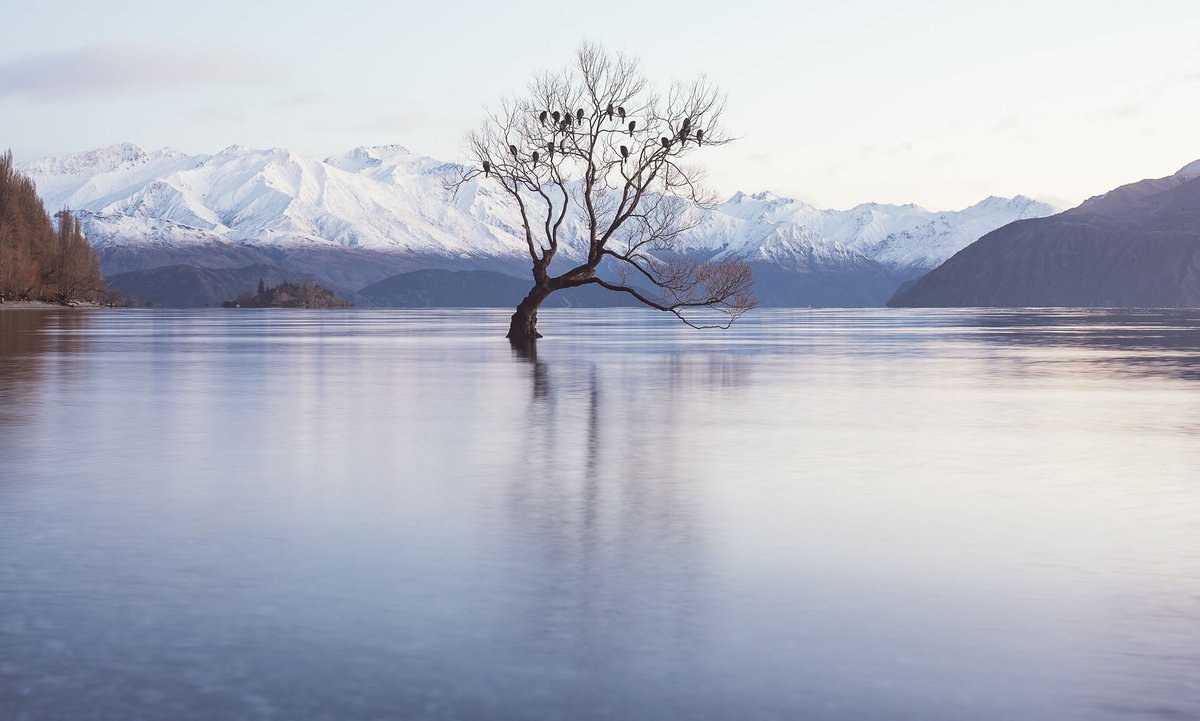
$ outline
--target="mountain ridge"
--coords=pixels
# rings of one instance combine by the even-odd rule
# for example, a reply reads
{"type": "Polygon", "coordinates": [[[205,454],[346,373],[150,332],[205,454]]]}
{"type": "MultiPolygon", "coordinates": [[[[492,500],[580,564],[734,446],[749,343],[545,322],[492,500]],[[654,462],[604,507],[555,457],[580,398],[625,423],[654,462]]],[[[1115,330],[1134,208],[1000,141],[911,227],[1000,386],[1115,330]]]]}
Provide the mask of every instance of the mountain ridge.
{"type": "MultiPolygon", "coordinates": [[[[328,267],[327,281],[342,287],[364,287],[389,275],[424,267],[527,272],[528,256],[518,212],[497,187],[473,179],[453,194],[445,183],[460,166],[415,153],[400,145],[362,146],[318,160],[284,148],[254,149],[233,144],[214,154],[191,155],[171,148],[149,151],[127,143],[80,153],[41,159],[23,165],[48,206],[75,208],[108,273],[172,264],[224,267],[260,262],[320,275],[328,267]]],[[[986,232],[1019,218],[1049,215],[1055,208],[1020,196],[1012,199],[988,198],[959,211],[929,211],[918,206],[865,203],[846,210],[819,209],[797,200],[762,191],[750,194],[739,192],[710,209],[689,211],[697,227],[680,239],[684,252],[712,258],[735,258],[797,274],[795,282],[804,283],[823,273],[838,273],[845,288],[853,288],[857,274],[871,291],[853,297],[864,303],[882,303],[878,288],[922,274],[986,232]]],[[[560,263],[574,263],[586,256],[586,230],[580,217],[568,217],[560,243],[560,263]]]]}

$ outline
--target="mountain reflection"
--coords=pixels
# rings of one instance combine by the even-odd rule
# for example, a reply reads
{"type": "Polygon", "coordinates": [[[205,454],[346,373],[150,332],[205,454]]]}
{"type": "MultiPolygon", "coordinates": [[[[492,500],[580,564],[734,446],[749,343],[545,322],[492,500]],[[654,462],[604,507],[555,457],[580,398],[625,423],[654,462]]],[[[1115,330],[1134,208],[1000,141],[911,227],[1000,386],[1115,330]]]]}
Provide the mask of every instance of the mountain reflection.
{"type": "Polygon", "coordinates": [[[1110,373],[1166,376],[1189,380],[1200,380],[1200,312],[1192,310],[1083,309],[1079,310],[1039,310],[985,311],[971,313],[963,318],[964,326],[972,331],[966,338],[1006,347],[1036,347],[1104,351],[1090,354],[1072,356],[1066,361],[1110,373]]]}

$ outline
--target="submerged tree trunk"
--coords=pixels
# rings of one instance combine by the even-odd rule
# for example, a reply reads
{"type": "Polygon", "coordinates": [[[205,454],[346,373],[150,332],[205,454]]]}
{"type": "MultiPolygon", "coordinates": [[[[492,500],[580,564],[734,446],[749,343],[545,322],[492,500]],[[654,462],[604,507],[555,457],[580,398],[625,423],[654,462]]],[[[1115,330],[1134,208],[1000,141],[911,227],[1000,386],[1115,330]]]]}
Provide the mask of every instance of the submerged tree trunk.
{"type": "Polygon", "coordinates": [[[507,336],[514,345],[529,345],[542,336],[536,330],[537,316],[537,310],[551,291],[549,287],[540,284],[534,286],[517,307],[511,318],[509,331],[507,336]]]}

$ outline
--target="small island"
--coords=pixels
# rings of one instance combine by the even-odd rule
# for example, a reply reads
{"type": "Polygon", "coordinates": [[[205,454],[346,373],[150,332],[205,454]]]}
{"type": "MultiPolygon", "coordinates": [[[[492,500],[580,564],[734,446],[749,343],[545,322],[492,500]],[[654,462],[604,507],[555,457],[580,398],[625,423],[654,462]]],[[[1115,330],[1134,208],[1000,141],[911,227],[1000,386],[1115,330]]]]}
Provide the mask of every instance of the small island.
{"type": "Polygon", "coordinates": [[[221,304],[223,308],[304,308],[308,309],[329,308],[352,308],[352,303],[337,298],[333,292],[318,285],[307,283],[293,283],[286,281],[272,287],[267,287],[264,280],[260,278],[256,294],[246,291],[233,300],[226,301],[221,304]]]}

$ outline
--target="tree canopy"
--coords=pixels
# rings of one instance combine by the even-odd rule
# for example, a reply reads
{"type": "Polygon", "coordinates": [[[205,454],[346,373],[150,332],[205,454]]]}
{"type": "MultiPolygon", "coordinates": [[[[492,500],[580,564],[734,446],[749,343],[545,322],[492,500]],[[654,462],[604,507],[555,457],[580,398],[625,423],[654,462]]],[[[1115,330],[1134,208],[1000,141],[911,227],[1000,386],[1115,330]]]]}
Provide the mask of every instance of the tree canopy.
{"type": "Polygon", "coordinates": [[[518,209],[532,266],[533,286],[512,317],[508,338],[524,343],[537,338],[536,313],[542,301],[555,290],[589,284],[628,294],[647,306],[673,314],[693,327],[727,326],[755,305],[749,264],[735,259],[708,260],[684,252],[680,241],[696,226],[694,208],[714,202],[702,185],[703,171],[684,162],[695,153],[731,142],[721,123],[725,96],[703,76],[657,90],[642,73],[638,60],[585,44],[565,70],[538,75],[524,94],[504,101],[466,141],[473,162],[456,180],[455,187],[476,179],[497,184],[518,209]],[[571,226],[582,229],[585,255],[557,275],[550,268],[571,226]]]}

